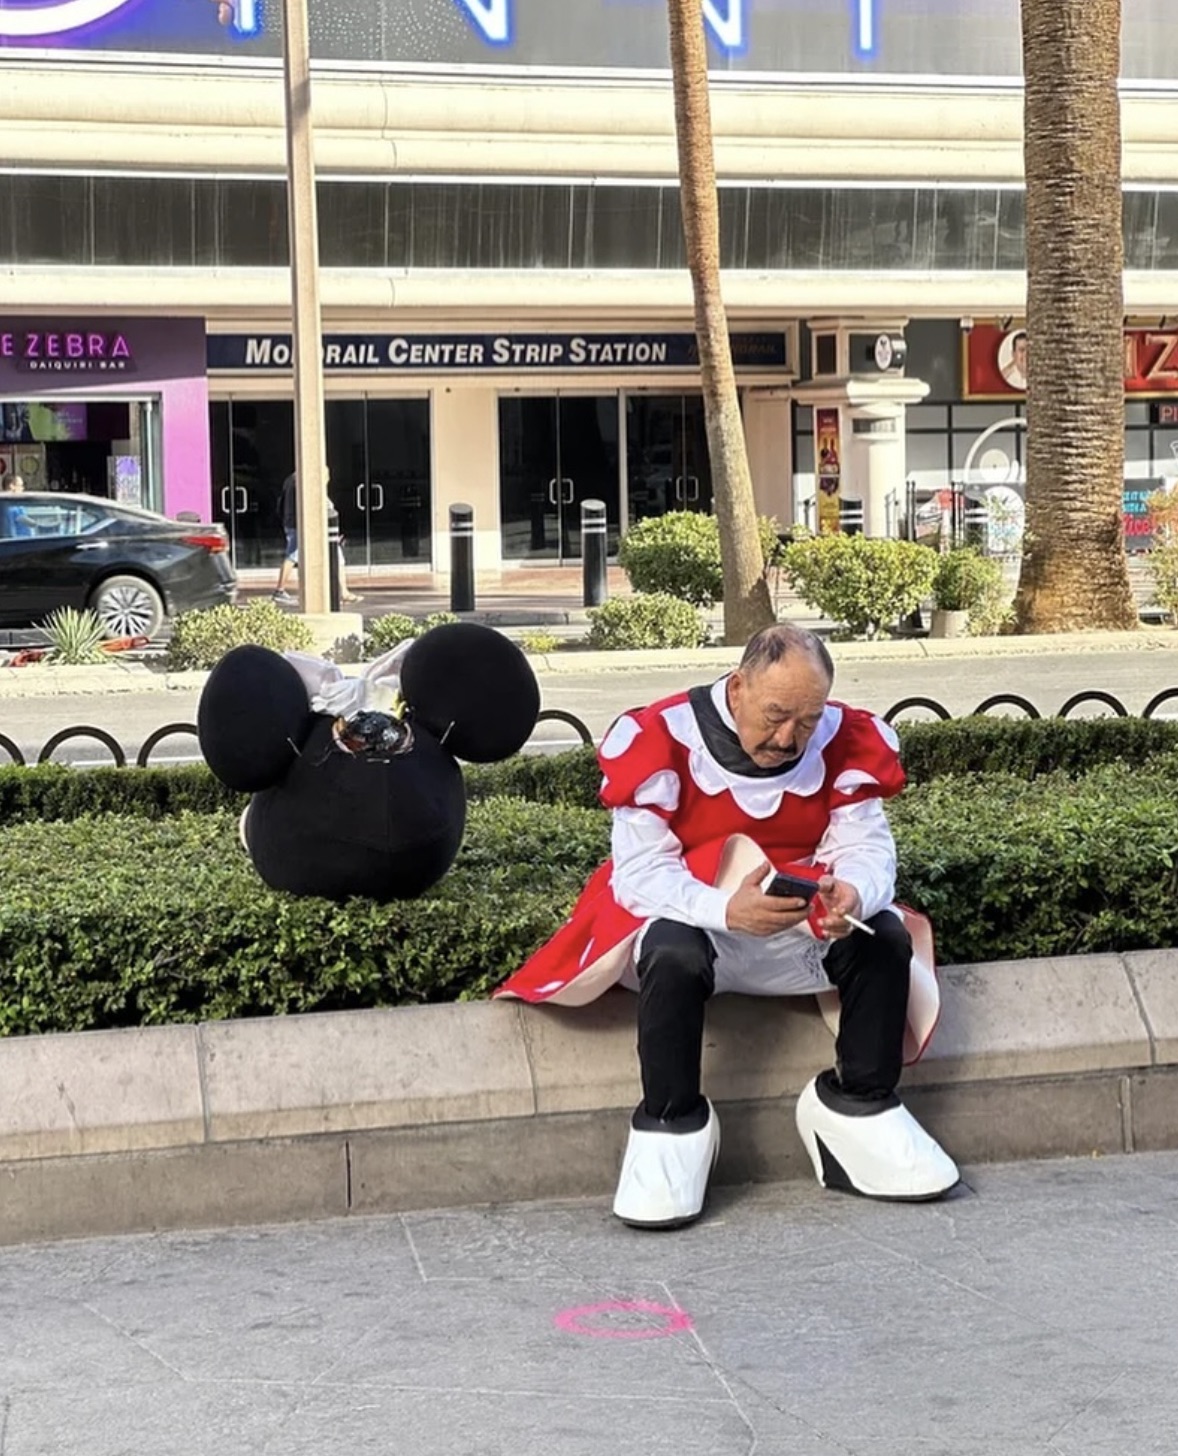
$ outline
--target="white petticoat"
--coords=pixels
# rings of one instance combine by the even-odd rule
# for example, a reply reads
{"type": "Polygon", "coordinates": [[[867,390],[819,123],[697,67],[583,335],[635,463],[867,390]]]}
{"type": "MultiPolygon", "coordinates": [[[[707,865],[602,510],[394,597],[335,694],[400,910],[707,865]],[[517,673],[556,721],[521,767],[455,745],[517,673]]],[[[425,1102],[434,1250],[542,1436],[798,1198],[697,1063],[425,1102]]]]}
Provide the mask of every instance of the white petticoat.
{"type": "MultiPolygon", "coordinates": [[[[819,942],[806,928],[798,927],[770,937],[760,937],[733,931],[704,931],[716,951],[715,994],[735,993],[764,996],[810,995],[834,989],[824,971],[824,954],[831,942],[819,942]]],[[[620,984],[630,990],[638,990],[638,981],[635,967],[645,932],[645,926],[634,942],[632,954],[620,984]]]]}

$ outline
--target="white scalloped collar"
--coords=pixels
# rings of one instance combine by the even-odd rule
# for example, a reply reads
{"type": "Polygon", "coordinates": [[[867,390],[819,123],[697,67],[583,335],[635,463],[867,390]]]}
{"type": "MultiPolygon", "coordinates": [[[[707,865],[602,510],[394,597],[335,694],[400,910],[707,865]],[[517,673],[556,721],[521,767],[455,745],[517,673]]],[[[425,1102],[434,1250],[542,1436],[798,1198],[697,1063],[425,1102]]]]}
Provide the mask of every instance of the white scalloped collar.
{"type": "MultiPolygon", "coordinates": [[[[710,796],[729,791],[741,809],[751,817],[761,819],[769,818],[778,811],[785,793],[810,798],[821,789],[826,777],[824,751],[841,726],[842,712],[838,706],[827,702],[823,716],[801,759],[795,767],[774,778],[753,778],[734,773],[722,767],[706,747],[689,701],[664,709],[663,716],[671,735],[688,750],[688,767],[693,780],[701,791],[710,796]]],[[[711,686],[712,701],[726,726],[735,731],[735,722],[728,707],[726,689],[728,678],[727,674],[711,686]]]]}

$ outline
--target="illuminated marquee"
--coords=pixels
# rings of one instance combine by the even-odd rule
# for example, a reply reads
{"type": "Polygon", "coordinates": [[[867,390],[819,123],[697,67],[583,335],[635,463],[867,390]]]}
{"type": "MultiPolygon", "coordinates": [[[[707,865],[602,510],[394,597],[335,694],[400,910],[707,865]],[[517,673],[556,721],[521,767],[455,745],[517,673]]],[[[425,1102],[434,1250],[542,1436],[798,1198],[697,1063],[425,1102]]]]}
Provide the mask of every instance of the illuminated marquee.
{"type": "MultiPolygon", "coordinates": [[[[480,66],[607,71],[665,71],[668,58],[666,0],[307,0],[312,58],[327,61],[361,61],[368,65],[480,66]]],[[[700,0],[712,67],[718,71],[792,75],[1018,78],[1021,74],[1019,0],[700,0]]],[[[271,62],[282,55],[281,0],[0,0],[0,50],[52,48],[63,51],[211,57],[230,51],[271,62]]],[[[1178,8],[1164,0],[1124,0],[1123,68],[1126,79],[1162,79],[1170,86],[1178,72],[1178,8]]]]}
{"type": "MultiPolygon", "coordinates": [[[[717,45],[726,52],[742,53],[747,47],[746,0],[702,0],[705,23],[717,45]]],[[[511,44],[514,27],[513,0],[456,0],[457,4],[474,24],[480,35],[490,44],[498,46],[511,44]]],[[[876,0],[856,0],[859,5],[869,11],[876,0]]]]}
{"type": "MultiPolygon", "coordinates": [[[[747,51],[749,30],[746,0],[703,0],[702,6],[705,24],[716,45],[725,52],[737,54],[747,51]]],[[[455,0],[484,40],[494,46],[510,46],[514,33],[514,0],[455,0]]],[[[875,56],[878,42],[877,7],[880,0],[852,0],[853,49],[860,58],[875,56]]]]}
{"type": "MultiPolygon", "coordinates": [[[[34,3],[12,6],[0,5],[0,43],[9,40],[23,41],[42,40],[63,36],[78,38],[102,22],[134,8],[138,0],[56,0],[38,0],[34,3]]],[[[261,29],[260,0],[225,0],[216,7],[223,26],[236,36],[255,37],[261,29]]]]}

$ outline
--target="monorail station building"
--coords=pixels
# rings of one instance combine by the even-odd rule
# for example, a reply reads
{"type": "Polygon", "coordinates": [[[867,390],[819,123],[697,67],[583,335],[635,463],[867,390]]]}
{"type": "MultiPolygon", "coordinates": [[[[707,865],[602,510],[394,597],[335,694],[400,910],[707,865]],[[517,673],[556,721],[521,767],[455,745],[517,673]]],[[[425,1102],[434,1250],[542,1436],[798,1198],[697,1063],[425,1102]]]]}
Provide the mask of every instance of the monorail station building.
{"type": "MultiPolygon", "coordinates": [[[[581,501],[605,502],[612,550],[630,522],[674,509],[708,510],[711,488],[679,207],[664,0],[309,0],[329,483],[357,570],[446,569],[448,506],[474,506],[477,566],[488,570],[577,559],[581,501]]],[[[909,490],[1021,488],[1025,292],[1018,0],[703,0],[711,59],[726,305],[758,507],[786,522],[808,518],[817,478],[875,535],[895,530],[909,490]]],[[[295,458],[281,13],[278,0],[6,0],[0,8],[1,467],[42,488],[83,489],[226,522],[239,568],[272,566],[282,547],[274,503],[295,458]]],[[[1143,488],[1178,471],[1178,14],[1163,0],[1124,0],[1127,476],[1143,488]]]]}

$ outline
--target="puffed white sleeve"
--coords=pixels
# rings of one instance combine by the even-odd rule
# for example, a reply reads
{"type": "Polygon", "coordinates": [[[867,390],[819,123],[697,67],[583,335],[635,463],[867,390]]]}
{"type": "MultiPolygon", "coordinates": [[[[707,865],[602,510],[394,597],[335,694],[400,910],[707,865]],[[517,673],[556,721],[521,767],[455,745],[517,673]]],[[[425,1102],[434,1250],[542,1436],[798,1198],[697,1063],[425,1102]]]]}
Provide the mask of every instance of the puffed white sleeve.
{"type": "Polygon", "coordinates": [[[723,930],[727,925],[726,915],[730,892],[710,885],[693,876],[683,860],[683,846],[663,816],[677,805],[679,789],[677,774],[666,769],[652,776],[637,789],[633,805],[614,809],[611,841],[613,868],[611,884],[615,898],[622,907],[640,919],[665,918],[702,929],[723,930]]]}
{"type": "Polygon", "coordinates": [[[867,919],[887,907],[893,900],[895,892],[896,852],[894,839],[880,798],[867,798],[833,810],[826,830],[815,852],[815,859],[827,865],[830,873],[854,886],[860,896],[863,918],[867,919]]]}

